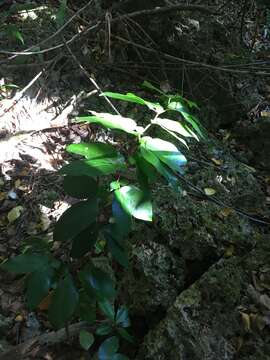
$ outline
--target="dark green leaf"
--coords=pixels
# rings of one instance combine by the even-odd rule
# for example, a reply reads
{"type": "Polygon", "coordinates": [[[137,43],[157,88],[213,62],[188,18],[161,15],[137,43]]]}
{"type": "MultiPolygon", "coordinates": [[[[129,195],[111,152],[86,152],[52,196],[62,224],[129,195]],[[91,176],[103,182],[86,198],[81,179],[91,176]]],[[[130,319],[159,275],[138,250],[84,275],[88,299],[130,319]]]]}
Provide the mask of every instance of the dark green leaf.
{"type": "Polygon", "coordinates": [[[119,100],[135,103],[146,106],[150,109],[156,112],[156,113],[160,113],[164,112],[164,108],[158,103],[156,103],[145,100],[142,98],[132,93],[123,94],[112,92],[104,92],[103,95],[119,100]]]}
{"type": "Polygon", "coordinates": [[[81,290],[79,294],[79,314],[78,314],[81,320],[86,321],[91,324],[95,322],[96,318],[96,301],[95,297],[91,296],[89,297],[86,292],[81,290]]]}
{"type": "Polygon", "coordinates": [[[40,303],[45,297],[48,293],[51,287],[53,279],[54,271],[52,268],[45,268],[44,270],[31,273],[27,279],[26,288],[26,294],[27,304],[30,310],[34,310],[40,303]]]}
{"type": "Polygon", "coordinates": [[[140,154],[141,153],[136,153],[134,157],[136,163],[137,169],[137,174],[138,180],[144,191],[149,189],[149,182],[150,184],[156,181],[157,177],[157,171],[156,171],[154,166],[143,158],[140,154]]]}
{"type": "Polygon", "coordinates": [[[4,270],[20,274],[21,273],[27,273],[31,272],[40,271],[48,267],[49,261],[49,260],[48,256],[34,253],[33,254],[27,253],[11,258],[8,260],[1,264],[1,268],[4,270]]]}
{"type": "Polygon", "coordinates": [[[178,179],[176,177],[171,171],[170,169],[166,167],[164,163],[161,162],[159,158],[155,155],[155,153],[148,150],[144,147],[140,145],[140,152],[143,158],[156,168],[156,169],[162,176],[166,178],[169,183],[173,186],[174,186],[178,183],[178,179]]]}
{"type": "Polygon", "coordinates": [[[97,224],[93,223],[86,229],[73,238],[72,243],[71,255],[73,258],[77,258],[81,257],[91,250],[94,246],[97,240],[98,231],[97,230],[97,224]]]}
{"type": "Polygon", "coordinates": [[[79,199],[83,199],[92,197],[97,195],[98,190],[98,186],[96,181],[92,178],[88,176],[70,176],[68,175],[64,177],[63,187],[66,193],[69,195],[79,199]]]}
{"type": "Polygon", "coordinates": [[[117,200],[121,205],[124,210],[129,214],[138,219],[146,221],[152,221],[152,205],[148,195],[146,196],[145,192],[133,185],[124,186],[114,192],[117,200]]]}
{"type": "Polygon", "coordinates": [[[144,87],[154,91],[162,95],[165,95],[165,93],[153,85],[149,82],[148,81],[144,81],[142,85],[144,87]]]}
{"type": "Polygon", "coordinates": [[[64,279],[60,280],[57,287],[52,296],[52,300],[48,312],[48,316],[51,323],[55,328],[59,328],[64,327],[71,318],[75,311],[77,307],[79,300],[79,296],[76,288],[73,283],[71,276],[67,275],[64,279]]]}
{"type": "Polygon", "coordinates": [[[92,113],[95,115],[91,116],[85,116],[77,118],[76,122],[83,122],[96,123],[102,125],[107,128],[112,129],[116,129],[124,131],[131,134],[136,135],[141,132],[142,128],[138,127],[136,122],[133,119],[129,118],[122,117],[121,115],[113,115],[109,113],[96,113],[92,111],[92,113]]]}
{"type": "Polygon", "coordinates": [[[98,213],[97,202],[96,200],[82,201],[73,205],[63,213],[63,214],[56,223],[54,231],[54,240],[59,241],[65,241],[70,240],[74,238],[84,230],[90,226],[95,220],[98,213]]]}
{"type": "Polygon", "coordinates": [[[122,328],[118,328],[116,329],[119,335],[126,340],[131,343],[134,343],[134,339],[133,336],[130,335],[127,330],[121,327],[122,328]]]}
{"type": "Polygon", "coordinates": [[[83,349],[87,351],[92,346],[94,342],[94,338],[93,334],[92,334],[85,330],[81,330],[79,336],[80,345],[81,345],[83,349]]]}
{"type": "Polygon", "coordinates": [[[99,360],[111,360],[113,355],[116,353],[119,347],[119,341],[117,337],[115,336],[114,336],[107,339],[103,342],[99,348],[98,352],[99,360]]]}
{"type": "Polygon", "coordinates": [[[119,264],[126,268],[129,266],[129,260],[127,255],[126,250],[123,246],[120,245],[116,238],[117,233],[115,237],[114,231],[114,227],[112,226],[106,226],[104,229],[103,233],[106,240],[107,240],[108,248],[112,255],[119,264]]]}
{"type": "Polygon", "coordinates": [[[116,293],[114,286],[114,282],[111,279],[109,275],[100,269],[96,267],[92,266],[88,266],[85,270],[82,271],[82,275],[85,281],[84,284],[85,285],[89,286],[94,289],[98,296],[102,298],[107,298],[111,299],[115,297],[116,293]]]}
{"type": "Polygon", "coordinates": [[[67,0],[60,0],[60,5],[55,17],[55,21],[57,26],[57,28],[59,28],[64,24],[66,16],[67,4],[67,0]]]}
{"type": "Polygon", "coordinates": [[[114,306],[108,300],[104,299],[104,300],[98,302],[98,305],[100,309],[105,316],[112,321],[114,321],[115,314],[114,310],[114,306]]]}
{"type": "Polygon", "coordinates": [[[103,324],[99,326],[98,326],[96,330],[96,334],[100,336],[102,336],[110,334],[112,331],[113,330],[111,324],[103,324]]]}
{"type": "Polygon", "coordinates": [[[92,177],[101,176],[112,174],[120,170],[125,169],[126,165],[125,160],[123,156],[119,154],[117,157],[113,157],[93,160],[82,160],[74,161],[69,164],[65,165],[60,169],[59,173],[67,175],[78,176],[84,175],[92,177]]]}
{"type": "Polygon", "coordinates": [[[118,353],[119,354],[112,355],[114,356],[110,359],[115,360],[128,360],[130,359],[126,356],[122,354],[118,353]]]}
{"type": "Polygon", "coordinates": [[[131,226],[132,224],[131,220],[131,216],[122,208],[118,201],[114,198],[112,204],[112,213],[115,221],[112,225],[114,229],[114,234],[119,240],[128,235],[131,230],[131,226]]]}
{"type": "Polygon", "coordinates": [[[117,157],[117,152],[115,148],[112,145],[103,143],[95,142],[97,143],[86,143],[72,144],[68,146],[67,145],[66,151],[70,153],[78,154],[83,156],[88,160],[92,160],[110,157],[117,157]]]}
{"type": "Polygon", "coordinates": [[[130,321],[128,311],[125,307],[122,306],[117,310],[116,317],[115,321],[117,325],[121,325],[120,326],[125,328],[130,326],[130,321]]]}

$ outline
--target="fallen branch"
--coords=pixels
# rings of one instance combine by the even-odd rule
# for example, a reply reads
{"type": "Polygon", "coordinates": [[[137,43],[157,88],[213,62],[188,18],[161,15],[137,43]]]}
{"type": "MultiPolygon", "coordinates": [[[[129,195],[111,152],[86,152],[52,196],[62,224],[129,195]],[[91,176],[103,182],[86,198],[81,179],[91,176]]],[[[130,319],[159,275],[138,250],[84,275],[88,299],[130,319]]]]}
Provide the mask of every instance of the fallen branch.
{"type": "Polygon", "coordinates": [[[57,331],[53,331],[48,333],[42,334],[30,340],[15,346],[9,350],[0,355],[0,360],[22,360],[25,356],[29,356],[29,353],[33,351],[37,346],[45,346],[43,345],[51,346],[71,339],[77,336],[81,330],[86,329],[90,330],[92,329],[87,322],[79,322],[69,326],[68,338],[65,327],[57,331]]]}
{"type": "Polygon", "coordinates": [[[178,5],[174,5],[163,7],[157,7],[153,9],[142,10],[133,12],[118,16],[118,17],[112,19],[112,22],[118,21],[127,18],[132,18],[140,16],[144,16],[154,15],[154,16],[162,14],[166,14],[170,12],[179,11],[189,11],[194,12],[196,11],[204,13],[211,15],[217,15],[216,11],[210,7],[208,7],[197,5],[190,5],[176,4],[178,5]]]}

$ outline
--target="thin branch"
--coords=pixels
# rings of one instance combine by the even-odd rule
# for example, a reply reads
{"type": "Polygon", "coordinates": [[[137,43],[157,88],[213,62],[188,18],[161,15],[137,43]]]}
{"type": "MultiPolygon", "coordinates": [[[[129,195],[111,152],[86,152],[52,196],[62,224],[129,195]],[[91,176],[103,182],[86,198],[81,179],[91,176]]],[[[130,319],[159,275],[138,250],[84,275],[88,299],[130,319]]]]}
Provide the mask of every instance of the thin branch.
{"type": "MultiPolygon", "coordinates": [[[[81,64],[70,48],[66,42],[65,44],[67,49],[70,54],[75,62],[83,72],[87,78],[94,86],[99,92],[101,94],[103,94],[102,90],[90,74],[81,64]]],[[[107,96],[103,95],[105,99],[107,102],[116,113],[116,114],[121,115],[120,113],[112,103],[107,96]]]]}
{"type": "Polygon", "coordinates": [[[185,59],[167,54],[145,46],[123,38],[118,36],[113,36],[114,38],[127,44],[129,44],[137,47],[152,53],[156,53],[165,58],[170,60],[174,60],[174,61],[191,65],[211,69],[211,70],[227,72],[238,74],[252,74],[262,76],[270,76],[270,72],[261,71],[241,70],[237,70],[208,64],[185,59]]]}

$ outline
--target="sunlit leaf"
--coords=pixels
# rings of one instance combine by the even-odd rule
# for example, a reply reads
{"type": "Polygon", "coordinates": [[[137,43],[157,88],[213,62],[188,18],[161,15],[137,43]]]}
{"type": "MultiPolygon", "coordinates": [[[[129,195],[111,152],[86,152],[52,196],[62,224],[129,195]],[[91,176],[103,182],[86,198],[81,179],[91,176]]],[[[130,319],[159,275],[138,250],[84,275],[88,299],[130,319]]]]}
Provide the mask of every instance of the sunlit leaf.
{"type": "Polygon", "coordinates": [[[67,275],[64,279],[60,280],[57,287],[52,296],[52,300],[48,312],[48,316],[51,323],[57,329],[65,326],[69,320],[70,320],[76,309],[79,301],[79,296],[76,288],[73,283],[71,276],[67,275]]]}
{"type": "Polygon", "coordinates": [[[179,182],[178,181],[177,177],[173,174],[169,168],[167,168],[165,164],[157,157],[155,153],[146,149],[142,144],[140,147],[140,152],[143,158],[156,168],[156,170],[173,186],[177,186],[175,185],[179,182]]]}
{"type": "Polygon", "coordinates": [[[124,131],[131,134],[135,135],[140,132],[140,128],[138,127],[136,122],[133,119],[124,117],[120,115],[115,115],[108,113],[97,113],[93,111],[90,112],[94,114],[95,115],[87,116],[83,116],[76,119],[77,122],[81,122],[96,123],[102,125],[107,128],[112,129],[116,129],[124,131]]]}
{"type": "Polygon", "coordinates": [[[120,203],[122,208],[129,214],[138,219],[146,221],[152,221],[152,204],[148,196],[140,189],[134,185],[127,185],[129,186],[124,186],[114,192],[116,199],[120,203]]]}
{"type": "Polygon", "coordinates": [[[112,145],[103,143],[97,143],[99,142],[95,143],[86,143],[72,144],[67,146],[66,151],[70,153],[78,154],[84,156],[87,160],[92,160],[110,157],[116,157],[117,153],[116,149],[112,145]]]}
{"type": "Polygon", "coordinates": [[[187,161],[184,155],[179,151],[175,145],[171,143],[158,138],[144,137],[141,141],[142,146],[147,150],[152,152],[159,160],[163,162],[174,171],[177,173],[182,171],[183,166],[185,165],[187,161]]]}
{"type": "Polygon", "coordinates": [[[117,157],[111,157],[92,160],[82,160],[74,161],[69,164],[65,165],[60,169],[59,173],[62,174],[74,176],[80,176],[84,175],[92,177],[101,176],[112,174],[120,170],[125,169],[126,165],[125,160],[123,156],[119,154],[117,157]]]}
{"type": "Polygon", "coordinates": [[[132,93],[123,94],[112,92],[104,92],[103,95],[119,100],[135,103],[146,106],[151,110],[155,111],[157,113],[161,113],[165,111],[163,107],[158,103],[145,100],[142,98],[132,93]]]}
{"type": "Polygon", "coordinates": [[[186,127],[179,122],[168,119],[162,118],[157,118],[152,122],[163,127],[168,130],[176,133],[184,137],[194,137],[194,136],[189,130],[187,126],[186,127]]]}
{"type": "Polygon", "coordinates": [[[62,215],[57,222],[54,229],[54,240],[59,241],[65,241],[70,240],[74,238],[84,230],[90,226],[94,222],[95,222],[98,211],[97,202],[96,200],[92,200],[88,201],[82,201],[77,203],[73,205],[68,209],[62,215]]]}

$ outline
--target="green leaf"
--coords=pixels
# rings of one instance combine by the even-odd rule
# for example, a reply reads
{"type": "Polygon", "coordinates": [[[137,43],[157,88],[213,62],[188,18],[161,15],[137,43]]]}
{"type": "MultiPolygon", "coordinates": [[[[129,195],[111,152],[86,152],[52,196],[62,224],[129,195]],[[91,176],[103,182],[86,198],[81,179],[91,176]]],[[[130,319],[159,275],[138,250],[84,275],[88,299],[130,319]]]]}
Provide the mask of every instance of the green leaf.
{"type": "Polygon", "coordinates": [[[117,200],[125,211],[129,214],[138,219],[146,221],[152,221],[152,204],[148,196],[142,190],[137,187],[133,185],[127,185],[129,186],[124,186],[114,192],[117,200]]]}
{"type": "Polygon", "coordinates": [[[183,103],[183,101],[182,101],[173,100],[168,103],[168,109],[176,111],[180,113],[183,117],[194,129],[203,139],[204,137],[204,136],[200,128],[200,126],[201,126],[199,121],[195,116],[191,115],[183,103]]]}
{"type": "Polygon", "coordinates": [[[69,320],[70,320],[76,309],[79,301],[79,296],[76,288],[73,283],[71,276],[67,275],[64,279],[60,280],[57,287],[52,296],[52,300],[48,312],[48,316],[51,323],[57,329],[65,326],[69,320]]]}
{"type": "Polygon", "coordinates": [[[40,271],[48,267],[49,261],[49,260],[48,256],[35,253],[31,254],[29,253],[25,253],[12,258],[8,260],[1,264],[1,268],[4,270],[12,272],[19,274],[27,273],[31,272],[40,271]]]}
{"type": "Polygon", "coordinates": [[[93,223],[88,228],[84,230],[72,239],[72,244],[71,255],[73,258],[77,258],[81,257],[91,250],[94,246],[97,240],[98,233],[97,228],[97,223],[93,223]]]}
{"type": "Polygon", "coordinates": [[[74,238],[91,225],[96,219],[98,213],[97,200],[93,200],[91,201],[82,201],[77,203],[73,205],[68,209],[64,212],[57,222],[54,229],[54,240],[59,241],[65,241],[70,240],[74,238]]]}
{"type": "Polygon", "coordinates": [[[45,268],[44,270],[31,273],[27,279],[26,286],[26,294],[27,304],[30,310],[34,310],[40,303],[45,297],[48,293],[51,287],[53,281],[54,271],[52,268],[45,268]]]}
{"type": "Polygon", "coordinates": [[[69,195],[79,199],[83,199],[87,198],[92,197],[97,194],[98,190],[98,186],[96,181],[90,177],[88,176],[70,176],[68,175],[64,177],[63,187],[66,193],[69,195]]]}
{"type": "Polygon", "coordinates": [[[101,325],[97,327],[96,332],[97,335],[102,336],[110,334],[113,330],[111,324],[101,324],[101,325]]]}
{"type": "Polygon", "coordinates": [[[118,353],[119,354],[115,354],[112,358],[112,360],[128,360],[130,359],[126,356],[122,354],[118,353]]]}
{"type": "Polygon", "coordinates": [[[126,236],[130,233],[131,229],[132,222],[131,221],[131,217],[122,207],[119,203],[114,197],[112,204],[112,213],[115,221],[112,225],[114,229],[114,231],[113,229],[115,235],[119,240],[126,236]]]}
{"type": "Polygon", "coordinates": [[[13,38],[17,40],[22,44],[24,45],[24,41],[23,37],[21,33],[17,27],[18,26],[16,26],[12,24],[7,24],[5,28],[6,31],[9,36],[9,37],[13,38]]]}
{"type": "Polygon", "coordinates": [[[55,20],[57,25],[57,28],[59,28],[64,24],[66,16],[67,4],[67,0],[60,0],[60,5],[58,10],[56,14],[55,20]]]}
{"type": "Polygon", "coordinates": [[[90,324],[94,323],[96,320],[96,300],[94,296],[89,297],[86,292],[87,291],[81,290],[79,294],[79,303],[78,314],[81,320],[86,321],[90,324]]]}
{"type": "Polygon", "coordinates": [[[126,340],[131,343],[134,343],[134,339],[133,336],[130,335],[127,330],[121,327],[122,328],[118,328],[116,329],[119,335],[126,340]]]}
{"type": "Polygon", "coordinates": [[[82,275],[81,275],[84,279],[84,286],[90,286],[95,291],[98,296],[98,297],[111,299],[115,297],[116,295],[116,291],[114,287],[114,283],[108,274],[96,267],[92,266],[88,266],[87,268],[82,271],[82,275]]]}
{"type": "Polygon", "coordinates": [[[142,98],[132,93],[123,94],[119,93],[111,92],[104,92],[102,95],[113,98],[119,100],[135,103],[146,106],[151,110],[155,111],[157,113],[161,113],[165,111],[163,107],[158,103],[156,103],[145,100],[142,98]]]}
{"type": "Polygon", "coordinates": [[[153,85],[149,82],[145,80],[142,85],[142,86],[146,88],[154,91],[157,92],[162,95],[165,95],[165,93],[153,85]]]}
{"type": "Polygon", "coordinates": [[[78,154],[84,156],[87,160],[92,160],[110,157],[115,157],[117,156],[117,152],[115,148],[111,145],[109,144],[101,143],[95,142],[97,143],[86,143],[72,144],[67,146],[66,151],[70,153],[78,154]]]}
{"type": "Polygon", "coordinates": [[[176,173],[182,172],[183,167],[187,161],[184,155],[179,151],[175,145],[171,143],[158,138],[144,137],[141,140],[142,146],[147,150],[153,153],[158,159],[164,163],[169,167],[176,173]]]}
{"type": "Polygon", "coordinates": [[[93,334],[92,334],[85,330],[81,330],[79,334],[79,340],[80,344],[84,350],[88,351],[91,346],[92,346],[94,342],[94,338],[93,334]]]}
{"type": "Polygon", "coordinates": [[[194,137],[194,136],[189,130],[187,126],[186,127],[179,122],[168,119],[162,118],[157,118],[151,122],[158,125],[170,131],[172,131],[184,137],[194,137]]]}
{"type": "Polygon", "coordinates": [[[149,190],[149,182],[150,184],[155,182],[157,178],[157,172],[154,166],[143,158],[139,152],[137,152],[134,157],[136,163],[137,171],[137,176],[139,183],[145,192],[149,190]]]}
{"type": "Polygon", "coordinates": [[[116,353],[119,347],[119,339],[115,336],[114,336],[107,339],[103,342],[99,348],[98,353],[99,360],[111,360],[113,355],[116,353]]]}
{"type": "Polygon", "coordinates": [[[127,308],[126,308],[122,306],[117,310],[116,317],[115,321],[117,325],[121,325],[120,326],[125,328],[130,326],[130,321],[127,308]]]}
{"type": "Polygon", "coordinates": [[[173,186],[176,186],[177,182],[178,184],[178,179],[173,174],[170,169],[165,166],[154,153],[150,151],[143,147],[143,146],[144,145],[140,146],[140,152],[143,158],[156,168],[156,169],[162,176],[166,178],[169,183],[173,186]]]}
{"type": "Polygon", "coordinates": [[[83,160],[73,161],[72,163],[65,165],[60,169],[59,173],[69,175],[75,176],[79,176],[84,175],[92,177],[101,176],[112,174],[118,171],[123,170],[126,168],[125,158],[120,154],[116,157],[106,158],[94,160],[83,160]]]}
{"type": "Polygon", "coordinates": [[[117,234],[115,236],[114,231],[114,227],[112,226],[106,226],[104,229],[103,233],[108,245],[108,248],[110,252],[117,262],[121,265],[127,269],[129,265],[129,261],[128,256],[124,247],[120,245],[116,238],[117,234]]]}
{"type": "Polygon", "coordinates": [[[101,301],[98,301],[98,305],[100,309],[105,316],[112,321],[114,321],[115,314],[114,310],[114,306],[106,299],[105,299],[101,301]]]}
{"type": "Polygon", "coordinates": [[[124,117],[120,115],[115,115],[108,113],[97,113],[92,111],[90,112],[94,114],[93,116],[86,116],[80,117],[75,120],[78,122],[83,122],[96,123],[102,125],[107,128],[112,129],[116,129],[124,131],[131,134],[136,135],[141,132],[141,128],[137,126],[137,124],[133,119],[124,117]]]}

